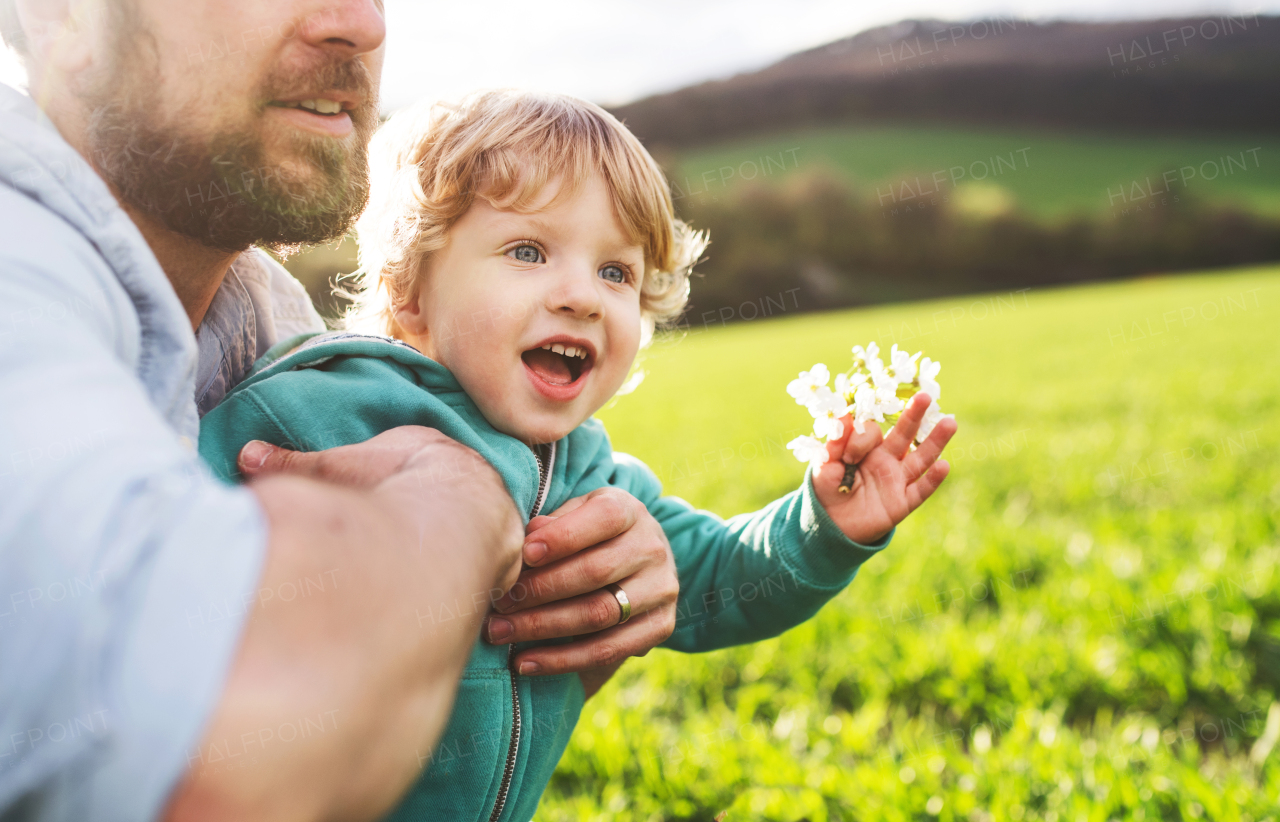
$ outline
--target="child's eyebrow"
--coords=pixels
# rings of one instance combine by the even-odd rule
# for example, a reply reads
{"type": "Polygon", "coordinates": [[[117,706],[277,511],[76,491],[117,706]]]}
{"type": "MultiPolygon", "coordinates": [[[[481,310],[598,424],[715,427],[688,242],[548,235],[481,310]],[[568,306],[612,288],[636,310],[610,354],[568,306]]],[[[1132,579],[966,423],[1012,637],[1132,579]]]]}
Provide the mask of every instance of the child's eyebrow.
{"type": "Polygon", "coordinates": [[[496,229],[504,233],[521,233],[530,232],[545,235],[554,235],[558,233],[554,223],[545,220],[534,214],[512,213],[508,212],[501,215],[495,222],[496,229]]]}
{"type": "Polygon", "coordinates": [[[528,215],[527,220],[537,232],[546,235],[554,236],[559,233],[557,225],[552,222],[545,220],[536,215],[528,215]]]}
{"type": "MultiPolygon", "coordinates": [[[[530,230],[548,240],[553,240],[561,233],[555,222],[546,220],[537,214],[526,214],[516,213],[503,215],[498,225],[501,231],[505,233],[523,233],[530,230]]],[[[642,244],[623,237],[618,242],[609,244],[609,253],[614,254],[634,253],[643,258],[644,250],[642,244]]]]}

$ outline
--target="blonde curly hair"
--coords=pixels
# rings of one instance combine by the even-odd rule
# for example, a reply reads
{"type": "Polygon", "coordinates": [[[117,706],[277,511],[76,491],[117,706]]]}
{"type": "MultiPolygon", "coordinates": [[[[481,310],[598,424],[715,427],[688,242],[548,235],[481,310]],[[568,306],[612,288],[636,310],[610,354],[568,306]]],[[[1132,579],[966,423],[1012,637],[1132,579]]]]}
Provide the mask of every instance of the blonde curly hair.
{"type": "Polygon", "coordinates": [[[640,298],[645,340],[657,325],[676,320],[688,301],[690,272],[708,244],[707,236],[676,219],[667,180],[644,146],[615,118],[597,105],[568,96],[496,89],[473,94],[457,104],[421,104],[395,115],[376,135],[370,147],[372,186],[370,204],[357,223],[361,265],[346,295],[354,301],[344,324],[354,330],[398,336],[394,310],[415,297],[427,258],[447,244],[448,231],[479,195],[497,208],[528,211],[548,184],[563,178],[562,192],[574,192],[595,173],[602,175],[611,194],[618,219],[631,240],[644,248],[645,266],[640,298]]]}

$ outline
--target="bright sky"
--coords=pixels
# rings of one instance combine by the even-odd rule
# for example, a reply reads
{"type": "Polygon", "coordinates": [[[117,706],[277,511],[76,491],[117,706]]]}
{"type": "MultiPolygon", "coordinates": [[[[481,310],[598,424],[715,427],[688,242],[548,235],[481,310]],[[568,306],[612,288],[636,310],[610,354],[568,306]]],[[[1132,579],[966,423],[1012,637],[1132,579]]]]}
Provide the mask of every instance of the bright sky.
{"type": "MultiPolygon", "coordinates": [[[[1107,19],[1280,12],[1280,0],[1130,0],[1124,4],[1109,0],[901,0],[886,4],[852,0],[528,0],[477,0],[465,3],[434,0],[386,0],[389,35],[383,85],[384,107],[392,111],[420,98],[453,99],[475,88],[514,86],[570,93],[605,104],[621,103],[649,94],[760,67],[791,53],[851,35],[867,28],[909,18],[968,20],[989,17],[1107,19]]],[[[15,58],[0,49],[0,82],[21,83],[22,71],[15,58]]]]}

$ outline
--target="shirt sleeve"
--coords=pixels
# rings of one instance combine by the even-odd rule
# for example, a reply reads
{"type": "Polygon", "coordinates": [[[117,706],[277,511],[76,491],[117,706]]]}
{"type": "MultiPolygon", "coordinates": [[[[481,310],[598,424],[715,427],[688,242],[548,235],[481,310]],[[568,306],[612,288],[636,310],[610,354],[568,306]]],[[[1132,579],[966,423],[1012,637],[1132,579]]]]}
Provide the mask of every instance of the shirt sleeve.
{"type": "Polygon", "coordinates": [[[615,454],[612,484],[624,488],[640,499],[663,528],[672,547],[680,584],[675,631],[662,647],[689,652],[700,652],[771,638],[808,619],[852,581],[859,567],[891,542],[893,531],[874,546],[852,542],[841,532],[818,501],[808,473],[799,489],[756,512],[725,520],[710,512],[698,510],[679,498],[661,496],[661,484],[644,463],[622,454],[615,454]]]}
{"type": "MultiPolygon", "coordinates": [[[[27,820],[143,820],[157,818],[185,769],[202,761],[201,734],[216,706],[256,593],[266,544],[266,523],[253,494],[218,483],[154,408],[130,361],[137,352],[136,314],[91,246],[64,231],[32,253],[0,252],[0,279],[5,297],[0,317],[0,647],[0,818],[27,820]]],[[[22,238],[6,230],[1,248],[12,249],[22,238]]]]}

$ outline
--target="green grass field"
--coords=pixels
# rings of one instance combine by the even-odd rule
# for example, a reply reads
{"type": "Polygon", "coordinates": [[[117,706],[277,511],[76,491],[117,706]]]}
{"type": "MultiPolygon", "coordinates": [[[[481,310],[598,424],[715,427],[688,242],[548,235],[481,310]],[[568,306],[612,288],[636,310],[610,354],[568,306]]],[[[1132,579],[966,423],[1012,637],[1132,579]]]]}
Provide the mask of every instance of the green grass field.
{"type": "Polygon", "coordinates": [[[589,703],[536,818],[541,820],[733,820],[1264,820],[1280,805],[1280,754],[1269,752],[1280,736],[1280,615],[1279,574],[1280,439],[1274,426],[1280,410],[1280,267],[751,321],[663,340],[646,355],[647,382],[603,413],[617,449],[643,457],[664,479],[668,492],[725,515],[754,509],[798,485],[803,469],[781,445],[808,427],[808,415],[785,394],[786,381],[817,360],[842,370],[853,342],[897,343],[941,360],[944,409],[957,414],[962,428],[950,451],[954,471],[937,496],[901,527],[892,545],[813,620],[775,640],[695,657],[660,650],[631,663],[589,703]]]}
{"type": "Polygon", "coordinates": [[[779,182],[794,174],[829,170],[863,187],[872,196],[893,190],[896,198],[936,189],[930,175],[942,171],[942,195],[950,191],[953,166],[966,169],[953,175],[962,187],[975,176],[987,175],[980,187],[984,198],[999,193],[1035,216],[1050,219],[1076,214],[1109,214],[1126,200],[1108,196],[1108,191],[1143,201],[1133,186],[1135,182],[1147,193],[1146,203],[1163,196],[1192,196],[1214,203],[1231,203],[1255,212],[1280,216],[1280,140],[1272,135],[1170,136],[1048,131],[1025,129],[979,130],[950,127],[870,126],[809,129],[750,139],[685,152],[665,162],[679,195],[712,197],[752,176],[759,182],[779,182]],[[1160,174],[1190,166],[1196,171],[1177,174],[1167,186],[1160,174]]]}

